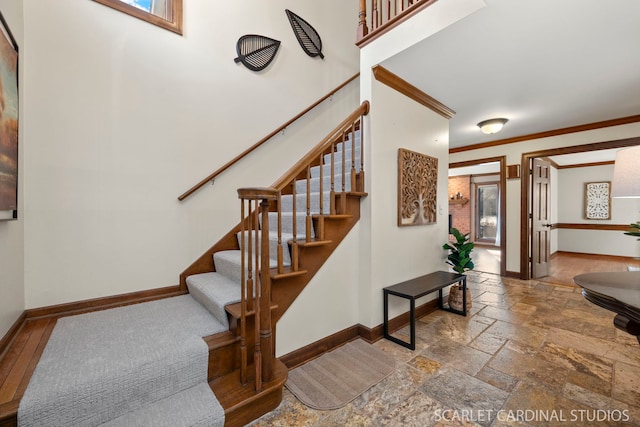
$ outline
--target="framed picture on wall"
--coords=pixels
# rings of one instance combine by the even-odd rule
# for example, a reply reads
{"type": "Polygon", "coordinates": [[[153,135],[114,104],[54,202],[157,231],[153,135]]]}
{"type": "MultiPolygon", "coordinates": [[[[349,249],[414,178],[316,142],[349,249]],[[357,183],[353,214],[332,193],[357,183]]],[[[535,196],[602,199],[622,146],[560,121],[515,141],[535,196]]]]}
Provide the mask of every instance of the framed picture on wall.
{"type": "Polygon", "coordinates": [[[0,220],[17,218],[18,152],[18,48],[3,16],[0,11],[0,220]]]}
{"type": "Polygon", "coordinates": [[[611,181],[605,181],[603,182],[591,182],[585,183],[584,196],[584,205],[585,219],[604,220],[610,219],[611,215],[611,202],[610,191],[611,181]]]}

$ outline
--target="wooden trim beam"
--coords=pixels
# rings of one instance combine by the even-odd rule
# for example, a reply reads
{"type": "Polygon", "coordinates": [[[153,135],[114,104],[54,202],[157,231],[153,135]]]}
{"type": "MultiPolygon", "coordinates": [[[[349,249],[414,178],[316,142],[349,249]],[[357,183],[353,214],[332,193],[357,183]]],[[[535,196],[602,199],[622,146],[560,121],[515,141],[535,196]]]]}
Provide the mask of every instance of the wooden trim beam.
{"type": "Polygon", "coordinates": [[[552,228],[557,229],[568,229],[591,230],[618,231],[626,231],[631,228],[629,224],[605,224],[583,223],[556,223],[558,224],[553,224],[552,228]]]}
{"type": "Polygon", "coordinates": [[[587,124],[558,129],[535,133],[499,140],[481,143],[460,147],[450,148],[449,153],[451,154],[460,152],[469,151],[502,145],[555,136],[609,127],[633,123],[640,122],[640,115],[636,115],[626,117],[587,124]]]}
{"type": "Polygon", "coordinates": [[[595,162],[578,164],[564,165],[557,165],[556,168],[559,169],[579,168],[583,167],[604,166],[608,165],[612,165],[616,162],[612,161],[604,161],[600,162],[595,162]]]}
{"type": "Polygon", "coordinates": [[[399,92],[413,100],[437,113],[446,119],[450,119],[455,115],[455,111],[423,92],[419,89],[380,65],[376,65],[372,69],[374,76],[376,80],[399,92]]]}

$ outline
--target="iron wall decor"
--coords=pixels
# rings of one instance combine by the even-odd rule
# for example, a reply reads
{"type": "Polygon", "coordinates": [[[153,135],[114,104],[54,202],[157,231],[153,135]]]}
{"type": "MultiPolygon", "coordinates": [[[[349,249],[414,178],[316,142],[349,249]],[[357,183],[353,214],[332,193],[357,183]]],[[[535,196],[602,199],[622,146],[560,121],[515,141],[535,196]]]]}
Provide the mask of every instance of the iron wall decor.
{"type": "Polygon", "coordinates": [[[427,155],[400,148],[398,152],[398,226],[423,225],[437,222],[437,187],[438,159],[427,155]]]}
{"type": "Polygon", "coordinates": [[[309,56],[313,57],[318,56],[322,59],[324,59],[324,55],[322,53],[322,41],[317,31],[306,21],[299,16],[287,9],[285,9],[287,16],[298,41],[301,47],[309,56]]]}
{"type": "Polygon", "coordinates": [[[585,219],[589,219],[606,220],[610,219],[611,214],[610,181],[603,182],[591,182],[585,183],[584,202],[585,219]]]}
{"type": "Polygon", "coordinates": [[[239,38],[236,45],[236,49],[238,57],[233,60],[237,63],[242,62],[248,68],[253,71],[260,71],[266,68],[273,60],[279,48],[281,42],[265,36],[249,34],[239,38]]]}
{"type": "Polygon", "coordinates": [[[0,13],[0,59],[0,220],[17,219],[17,208],[18,154],[18,46],[1,12],[0,13]]]}

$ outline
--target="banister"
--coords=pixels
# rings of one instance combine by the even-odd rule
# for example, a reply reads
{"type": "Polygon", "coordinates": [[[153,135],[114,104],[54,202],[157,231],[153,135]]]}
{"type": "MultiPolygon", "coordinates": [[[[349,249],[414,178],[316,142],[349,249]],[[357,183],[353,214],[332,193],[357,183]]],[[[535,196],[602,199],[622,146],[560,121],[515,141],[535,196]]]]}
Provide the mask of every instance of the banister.
{"type": "Polygon", "coordinates": [[[366,1],[360,1],[358,19],[358,26],[356,34],[357,39],[356,45],[361,48],[407,20],[414,15],[433,4],[439,0],[403,0],[399,2],[394,2],[393,9],[389,0],[371,0],[371,4],[370,17],[367,13],[366,1]],[[368,21],[371,26],[366,26],[368,21]]]}
{"type": "Polygon", "coordinates": [[[236,163],[286,128],[327,99],[358,77],[360,73],[357,73],[322,97],[305,109],[273,131],[253,145],[245,150],[228,162],[195,185],[178,197],[178,201],[183,201],[192,194],[203,186],[228,169],[236,163]]]}
{"type": "Polygon", "coordinates": [[[367,115],[369,111],[369,101],[365,101],[345,119],[320,142],[299,161],[275,182],[272,187],[278,190],[282,190],[312,162],[326,147],[330,142],[334,140],[344,132],[351,127],[353,122],[357,120],[360,116],[367,115]]]}

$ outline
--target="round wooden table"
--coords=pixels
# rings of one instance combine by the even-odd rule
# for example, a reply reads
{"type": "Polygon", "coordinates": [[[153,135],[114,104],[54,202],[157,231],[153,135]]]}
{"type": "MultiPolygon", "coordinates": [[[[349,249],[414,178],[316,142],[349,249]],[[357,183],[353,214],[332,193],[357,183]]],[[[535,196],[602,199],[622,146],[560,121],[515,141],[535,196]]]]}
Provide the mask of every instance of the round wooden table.
{"type": "Polygon", "coordinates": [[[603,272],[582,274],[574,277],[574,282],[582,288],[582,295],[590,302],[616,313],[614,320],[615,327],[635,336],[640,344],[640,271],[628,271],[624,272],[603,272]]]}

